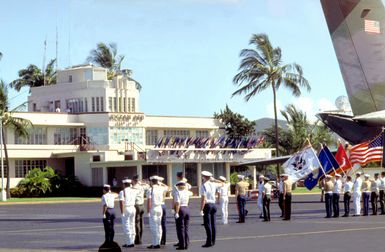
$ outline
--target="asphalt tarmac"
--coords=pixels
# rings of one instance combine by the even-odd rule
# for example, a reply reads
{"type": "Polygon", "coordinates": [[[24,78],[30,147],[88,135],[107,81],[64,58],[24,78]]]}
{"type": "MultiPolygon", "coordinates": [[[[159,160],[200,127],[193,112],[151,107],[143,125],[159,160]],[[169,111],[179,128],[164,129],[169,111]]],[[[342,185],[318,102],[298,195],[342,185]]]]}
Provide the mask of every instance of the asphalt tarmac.
{"type": "MultiPolygon", "coordinates": [[[[205,241],[205,233],[202,218],[199,214],[199,199],[193,199],[190,204],[190,209],[192,215],[190,229],[190,243],[189,251],[242,251],[297,252],[301,251],[322,252],[342,252],[351,251],[380,252],[385,251],[385,215],[325,219],[324,204],[319,202],[319,195],[293,195],[292,221],[283,221],[279,218],[280,212],[276,200],[272,204],[272,222],[262,222],[257,211],[256,201],[248,202],[246,206],[249,212],[245,224],[236,224],[237,214],[235,199],[231,198],[229,208],[229,225],[219,225],[220,214],[218,212],[217,239],[216,246],[209,248],[201,248],[205,241]]],[[[21,205],[0,204],[0,251],[97,251],[104,240],[104,235],[101,212],[101,206],[99,202],[87,203],[25,204],[21,205]]],[[[172,214],[168,211],[167,238],[167,245],[158,251],[176,251],[172,244],[177,242],[175,224],[172,214]]],[[[146,220],[145,230],[143,236],[145,244],[132,248],[122,248],[122,251],[146,251],[151,239],[149,227],[146,220]]],[[[123,239],[121,222],[117,203],[116,205],[117,218],[115,222],[115,241],[122,246],[123,239]]],[[[167,201],[167,207],[171,203],[167,201]]]]}

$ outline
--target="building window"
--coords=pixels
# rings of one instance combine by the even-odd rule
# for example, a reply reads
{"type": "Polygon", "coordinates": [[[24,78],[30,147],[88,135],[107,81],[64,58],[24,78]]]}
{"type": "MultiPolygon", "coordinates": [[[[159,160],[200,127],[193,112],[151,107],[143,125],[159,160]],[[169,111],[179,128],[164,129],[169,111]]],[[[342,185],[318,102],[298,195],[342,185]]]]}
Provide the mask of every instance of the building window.
{"type": "Polygon", "coordinates": [[[117,112],[117,98],[115,97],[113,98],[114,104],[114,112],[117,112]]]}
{"type": "MultiPolygon", "coordinates": [[[[3,164],[4,174],[4,178],[6,178],[8,173],[7,172],[7,165],[4,159],[3,164]]],[[[0,177],[1,175],[1,166],[0,168],[0,177]]]]}
{"type": "Polygon", "coordinates": [[[102,186],[103,184],[103,168],[93,168],[91,169],[92,173],[92,186],[102,186]]]}
{"type": "Polygon", "coordinates": [[[131,98],[131,101],[132,105],[131,106],[132,112],[135,112],[136,111],[135,102],[135,98],[131,98]]]}
{"type": "Polygon", "coordinates": [[[123,98],[123,108],[124,112],[127,112],[127,99],[125,98],[123,98]]]}
{"type": "Polygon", "coordinates": [[[113,144],[121,144],[127,142],[132,142],[139,145],[143,144],[143,128],[129,127],[110,127],[110,143],[113,144]]]}
{"type": "Polygon", "coordinates": [[[126,111],[131,112],[131,98],[127,98],[128,110],[126,111]]]}
{"type": "Polygon", "coordinates": [[[146,130],[146,145],[154,145],[157,143],[158,137],[158,133],[157,135],[158,131],[156,130],[146,130]]]}
{"type": "Polygon", "coordinates": [[[101,156],[99,155],[93,155],[92,160],[94,162],[100,162],[101,160],[101,156]]]}
{"type": "Polygon", "coordinates": [[[87,112],[88,112],[88,106],[87,99],[85,96],[84,101],[84,110],[82,111],[87,112]]]}
{"type": "Polygon", "coordinates": [[[54,135],[54,144],[57,145],[74,145],[79,144],[79,140],[78,142],[79,136],[79,132],[77,128],[55,128],[54,135]]]}
{"type": "Polygon", "coordinates": [[[186,138],[190,136],[190,131],[188,130],[164,130],[164,136],[167,137],[173,137],[186,138]]]}
{"type": "Polygon", "coordinates": [[[158,175],[164,178],[165,180],[164,179],[163,183],[167,184],[167,165],[143,165],[142,168],[142,176],[144,179],[148,179],[150,177],[154,175],[158,175]]]}
{"type": "Polygon", "coordinates": [[[15,144],[31,144],[40,145],[47,144],[46,129],[46,128],[35,127],[28,130],[28,137],[22,137],[15,132],[15,144]]]}
{"type": "Polygon", "coordinates": [[[185,163],[184,172],[186,178],[191,185],[192,186],[197,186],[197,164],[195,163],[185,163]]]}
{"type": "Polygon", "coordinates": [[[99,112],[100,111],[99,108],[99,97],[96,97],[96,111],[99,112]]]}
{"type": "Polygon", "coordinates": [[[212,173],[213,175],[213,177],[217,177],[222,176],[226,177],[225,163],[203,163],[202,166],[202,170],[208,171],[212,173]]]}
{"type": "Polygon", "coordinates": [[[72,75],[67,76],[69,77],[69,83],[72,83],[73,77],[72,79],[72,75]]]}
{"type": "Polygon", "coordinates": [[[119,112],[122,112],[122,97],[120,97],[118,98],[119,104],[118,103],[119,106],[119,112]]]}
{"type": "Polygon", "coordinates": [[[15,177],[18,178],[22,178],[26,176],[31,169],[38,168],[43,169],[46,167],[47,163],[47,161],[45,160],[15,160],[15,177]]]}
{"type": "Polygon", "coordinates": [[[69,98],[71,99],[66,99],[66,112],[77,113],[86,112],[87,110],[87,100],[85,99],[83,103],[83,98],[69,98]]]}
{"type": "Polygon", "coordinates": [[[95,112],[95,99],[96,98],[92,97],[92,112],[95,112]]]}
{"type": "Polygon", "coordinates": [[[112,104],[112,97],[109,97],[108,100],[109,104],[108,107],[109,105],[108,109],[109,107],[109,112],[112,112],[113,111],[112,104]]]}
{"type": "Polygon", "coordinates": [[[205,130],[197,130],[196,133],[196,137],[201,138],[208,138],[209,136],[209,131],[205,130]]]}
{"type": "Polygon", "coordinates": [[[104,112],[104,101],[103,97],[100,97],[100,111],[103,112],[104,112]]]}

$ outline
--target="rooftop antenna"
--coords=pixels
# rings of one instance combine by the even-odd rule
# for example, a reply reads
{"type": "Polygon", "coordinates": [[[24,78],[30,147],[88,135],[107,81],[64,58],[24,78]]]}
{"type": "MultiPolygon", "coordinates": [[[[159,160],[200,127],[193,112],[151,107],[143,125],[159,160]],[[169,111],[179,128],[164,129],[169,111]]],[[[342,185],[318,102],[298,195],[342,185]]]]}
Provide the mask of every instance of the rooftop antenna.
{"type": "Polygon", "coordinates": [[[58,66],[58,27],[56,24],[56,59],[55,66],[57,72],[58,66]]]}
{"type": "Polygon", "coordinates": [[[44,42],[44,46],[43,61],[43,65],[42,69],[43,77],[43,85],[44,87],[46,83],[45,68],[46,57],[47,41],[47,35],[44,42]]]}

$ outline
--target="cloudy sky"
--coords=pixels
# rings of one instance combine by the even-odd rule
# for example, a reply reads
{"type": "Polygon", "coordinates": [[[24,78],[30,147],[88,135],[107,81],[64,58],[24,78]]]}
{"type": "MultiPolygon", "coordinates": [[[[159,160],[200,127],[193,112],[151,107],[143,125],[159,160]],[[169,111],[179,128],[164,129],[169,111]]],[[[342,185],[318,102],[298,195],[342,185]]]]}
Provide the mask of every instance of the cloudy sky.
{"type": "MultiPolygon", "coordinates": [[[[17,79],[17,71],[32,63],[42,67],[44,55],[44,41],[47,39],[46,62],[56,57],[56,29],[58,33],[58,68],[62,69],[72,65],[84,63],[90,51],[99,42],[117,42],[119,53],[126,56],[122,66],[133,70],[133,78],[140,82],[143,87],[141,94],[140,109],[144,113],[153,115],[210,116],[228,104],[230,108],[252,119],[273,116],[272,101],[272,90],[266,90],[246,103],[242,97],[230,97],[236,88],[232,83],[232,79],[238,70],[240,60],[239,54],[242,49],[249,48],[248,41],[253,33],[267,33],[273,45],[282,49],[284,63],[296,62],[303,67],[305,76],[310,82],[312,89],[310,93],[304,92],[300,98],[294,98],[289,91],[283,88],[278,93],[278,104],[281,109],[288,104],[293,103],[308,113],[311,119],[318,110],[333,109],[335,99],[341,95],[346,95],[345,89],[319,0],[107,0],[65,0],[59,1],[41,0],[27,1],[0,1],[0,31],[2,35],[0,42],[0,51],[4,55],[0,63],[0,77],[7,82],[17,79]]],[[[28,89],[18,93],[13,90],[10,94],[12,108],[26,100],[28,89]]]]}

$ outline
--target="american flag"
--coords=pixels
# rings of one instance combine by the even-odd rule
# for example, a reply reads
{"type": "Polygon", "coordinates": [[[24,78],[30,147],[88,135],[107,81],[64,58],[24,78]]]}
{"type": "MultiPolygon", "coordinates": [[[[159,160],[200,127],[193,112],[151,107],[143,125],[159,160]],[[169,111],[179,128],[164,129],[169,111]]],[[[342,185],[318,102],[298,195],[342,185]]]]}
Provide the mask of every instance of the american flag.
{"type": "Polygon", "coordinates": [[[372,33],[380,34],[380,22],[378,21],[370,20],[366,20],[365,18],[365,29],[364,27],[365,32],[372,33]]]}
{"type": "Polygon", "coordinates": [[[349,158],[352,165],[356,163],[361,164],[359,165],[364,165],[370,162],[377,161],[381,161],[383,157],[383,142],[384,134],[383,132],[371,141],[369,141],[356,145],[353,146],[350,151],[350,155],[349,158]]]}

